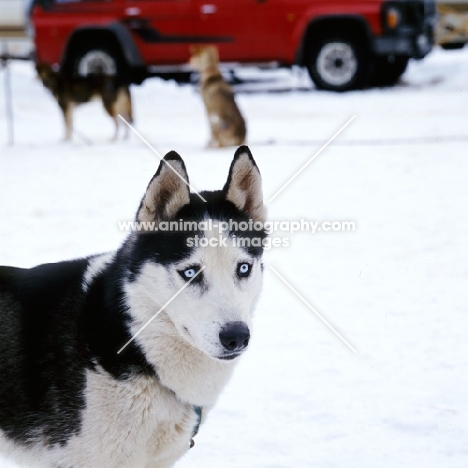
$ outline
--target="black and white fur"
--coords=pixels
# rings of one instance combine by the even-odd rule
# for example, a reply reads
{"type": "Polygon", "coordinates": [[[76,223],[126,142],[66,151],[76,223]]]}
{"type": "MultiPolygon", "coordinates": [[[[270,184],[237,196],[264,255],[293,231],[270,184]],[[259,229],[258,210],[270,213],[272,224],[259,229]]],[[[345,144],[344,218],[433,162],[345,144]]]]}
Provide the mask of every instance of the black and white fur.
{"type": "MultiPolygon", "coordinates": [[[[30,269],[0,267],[0,452],[30,467],[61,468],[169,468],[187,451],[197,419],[195,407],[203,407],[203,420],[230,378],[239,356],[248,345],[253,310],[260,293],[262,278],[262,248],[237,246],[196,248],[187,245],[187,236],[218,236],[217,232],[158,232],[131,233],[117,252],[77,260],[43,265],[30,269]],[[157,317],[140,335],[119,354],[118,350],[203,266],[203,271],[157,317]]],[[[197,220],[245,220],[264,221],[260,174],[247,146],[236,151],[225,187],[219,191],[201,193],[208,203],[202,202],[166,164],[188,180],[184,163],[176,152],[168,153],[148,186],[137,213],[138,221],[197,220]]],[[[264,236],[263,232],[223,232],[225,236],[264,236]]]]}

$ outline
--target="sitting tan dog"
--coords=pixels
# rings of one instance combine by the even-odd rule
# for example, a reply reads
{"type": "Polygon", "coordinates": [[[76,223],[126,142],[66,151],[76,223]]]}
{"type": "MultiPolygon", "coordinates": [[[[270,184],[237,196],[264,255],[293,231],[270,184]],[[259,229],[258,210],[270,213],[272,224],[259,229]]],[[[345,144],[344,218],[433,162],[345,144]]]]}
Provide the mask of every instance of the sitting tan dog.
{"type": "Polygon", "coordinates": [[[207,46],[193,45],[191,48],[191,56],[190,65],[195,69],[200,72],[201,94],[205,105],[211,129],[211,139],[208,145],[210,147],[215,147],[238,146],[244,144],[246,137],[246,127],[245,122],[236,104],[232,90],[228,83],[226,83],[221,74],[218,67],[219,60],[217,50],[215,46],[207,46]]]}

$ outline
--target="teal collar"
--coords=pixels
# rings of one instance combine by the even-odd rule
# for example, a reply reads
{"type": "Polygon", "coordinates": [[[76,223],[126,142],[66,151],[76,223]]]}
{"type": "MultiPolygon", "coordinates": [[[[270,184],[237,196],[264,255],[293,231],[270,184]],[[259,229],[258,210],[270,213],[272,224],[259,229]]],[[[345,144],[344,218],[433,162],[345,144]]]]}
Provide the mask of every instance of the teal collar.
{"type": "Polygon", "coordinates": [[[190,448],[192,448],[193,447],[195,443],[193,439],[197,434],[199,430],[201,422],[202,416],[202,412],[203,408],[199,406],[193,406],[193,410],[194,410],[197,416],[196,424],[195,425],[192,431],[192,436],[190,443],[190,448]]]}

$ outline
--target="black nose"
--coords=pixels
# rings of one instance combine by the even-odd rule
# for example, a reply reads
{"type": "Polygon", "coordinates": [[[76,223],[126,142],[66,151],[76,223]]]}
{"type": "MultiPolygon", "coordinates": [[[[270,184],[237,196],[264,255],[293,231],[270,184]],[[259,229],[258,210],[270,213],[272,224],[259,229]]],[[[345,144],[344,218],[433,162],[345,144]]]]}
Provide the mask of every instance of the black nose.
{"type": "Polygon", "coordinates": [[[224,348],[229,351],[240,351],[244,349],[248,346],[250,338],[250,333],[249,329],[245,323],[241,322],[231,322],[224,326],[219,334],[220,340],[224,348]]]}

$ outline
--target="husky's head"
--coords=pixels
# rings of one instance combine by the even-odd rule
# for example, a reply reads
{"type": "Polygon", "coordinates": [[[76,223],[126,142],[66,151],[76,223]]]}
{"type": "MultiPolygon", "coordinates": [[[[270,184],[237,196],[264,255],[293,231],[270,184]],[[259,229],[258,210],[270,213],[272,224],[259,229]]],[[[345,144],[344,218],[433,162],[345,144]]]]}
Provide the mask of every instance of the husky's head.
{"type": "Polygon", "coordinates": [[[136,219],[143,232],[133,233],[126,247],[131,252],[125,291],[132,306],[133,331],[137,330],[162,309],[158,323],[148,324],[146,344],[151,337],[161,338],[169,333],[178,340],[191,345],[217,361],[232,360],[239,356],[249,345],[252,314],[260,292],[263,272],[262,257],[263,250],[265,211],[263,204],[260,173],[248,148],[244,146],[237,150],[230,168],[227,181],[222,191],[200,192],[205,202],[196,194],[190,193],[185,165],[179,155],[173,152],[167,154],[149,185],[138,210],[136,219]]]}

